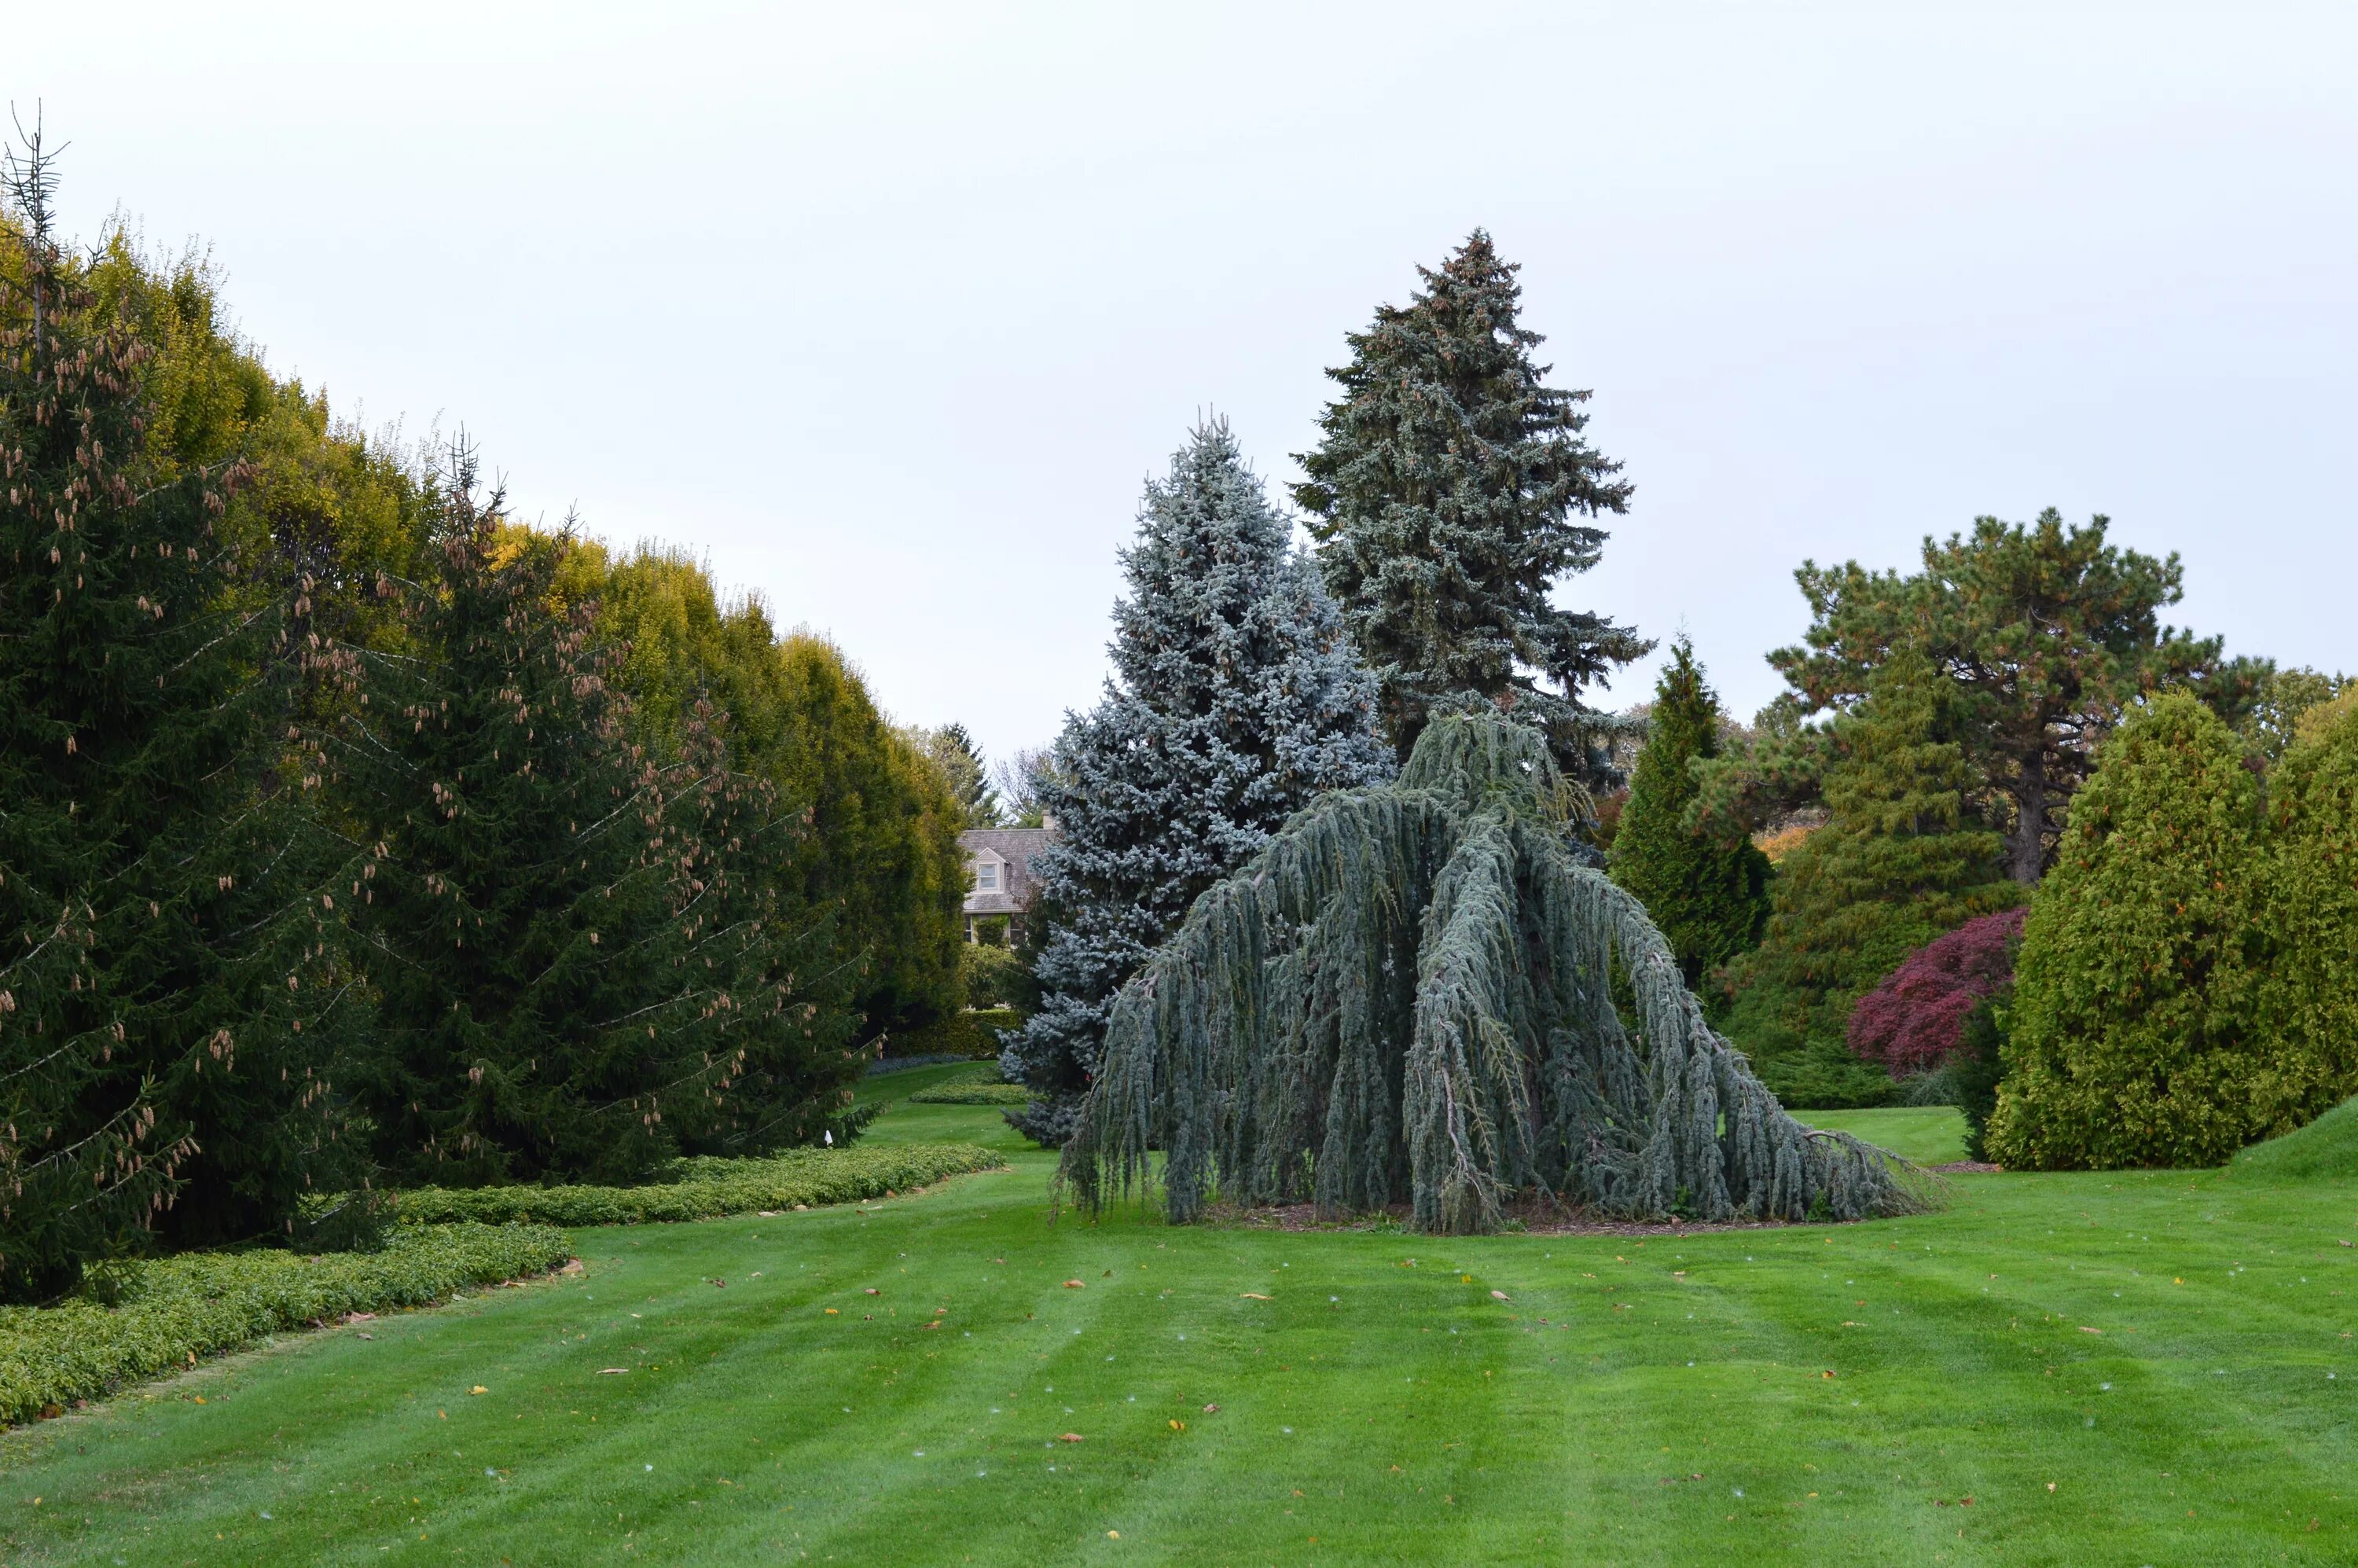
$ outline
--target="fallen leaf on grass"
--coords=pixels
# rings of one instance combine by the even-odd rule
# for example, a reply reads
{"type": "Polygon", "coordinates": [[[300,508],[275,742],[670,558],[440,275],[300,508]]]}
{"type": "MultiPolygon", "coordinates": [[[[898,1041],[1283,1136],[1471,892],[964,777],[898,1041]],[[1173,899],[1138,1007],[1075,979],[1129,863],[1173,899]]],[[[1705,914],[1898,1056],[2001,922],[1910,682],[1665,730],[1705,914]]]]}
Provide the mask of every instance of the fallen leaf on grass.
{"type": "Polygon", "coordinates": [[[621,1375],[627,1372],[627,1368],[616,1367],[599,1369],[597,1375],[621,1375]]]}
{"type": "Polygon", "coordinates": [[[1206,1413],[1217,1413],[1221,1408],[1219,1404],[1216,1403],[1207,1403],[1202,1408],[1206,1413]]]}
{"type": "Polygon", "coordinates": [[[1170,1420],[1168,1423],[1171,1429],[1177,1432],[1184,1432],[1187,1426],[1184,1421],[1174,1418],[1170,1420]]]}
{"type": "Polygon", "coordinates": [[[1067,1433],[1060,1435],[1058,1440],[1062,1442],[1076,1444],[1084,1441],[1083,1435],[1074,1433],[1067,1433]]]}
{"type": "Polygon", "coordinates": [[[824,1309],[824,1314],[827,1315],[835,1315],[838,1314],[838,1309],[830,1307],[824,1309]]]}
{"type": "Polygon", "coordinates": [[[489,1390],[485,1386],[480,1385],[473,1385],[469,1391],[472,1395],[485,1395],[489,1390]]]}
{"type": "Polygon", "coordinates": [[[1504,1302],[1511,1299],[1506,1292],[1494,1289],[1489,1293],[1494,1300],[1504,1302]]]}
{"type": "Polygon", "coordinates": [[[1064,1281],[1064,1288],[1072,1289],[1087,1289],[1086,1284],[1081,1280],[1074,1279],[1064,1281]]]}
{"type": "Polygon", "coordinates": [[[2081,1325],[2080,1332],[2101,1336],[2104,1331],[2100,1329],[2084,1325],[2081,1325]]]}
{"type": "Polygon", "coordinates": [[[1270,1295],[1255,1292],[1242,1292],[1239,1299],[1249,1299],[1260,1301],[1269,1301],[1272,1299],[1270,1295]]]}

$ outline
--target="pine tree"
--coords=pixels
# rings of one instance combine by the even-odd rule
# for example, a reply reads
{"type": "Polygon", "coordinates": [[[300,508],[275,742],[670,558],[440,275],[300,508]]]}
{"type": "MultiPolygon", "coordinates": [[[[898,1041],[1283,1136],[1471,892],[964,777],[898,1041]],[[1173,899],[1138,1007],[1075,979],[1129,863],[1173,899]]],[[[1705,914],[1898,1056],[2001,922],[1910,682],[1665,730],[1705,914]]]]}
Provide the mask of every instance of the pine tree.
{"type": "Polygon", "coordinates": [[[1034,773],[1040,806],[1055,820],[1063,838],[1033,862],[1041,891],[1033,927],[1045,932],[1035,965],[1042,1003],[1003,1056],[1005,1069],[1044,1095],[1015,1124],[1043,1143],[1062,1143],[1098,1062],[1110,997],[1208,885],[1249,858],[1286,818],[1321,793],[1387,776],[1391,766],[1373,730],[1373,692],[1311,561],[1292,550],[1288,523],[1271,504],[1224,420],[1197,427],[1163,481],[1148,482],[1137,541],[1121,555],[1130,593],[1115,607],[1114,676],[1098,708],[1069,719],[1049,764],[1034,773]]]}
{"type": "Polygon", "coordinates": [[[403,608],[406,646],[346,652],[360,703],[336,738],[351,805],[374,849],[356,921],[381,998],[383,1045],[359,1086],[384,1163],[400,1178],[458,1184],[545,1177],[636,1180],[681,1152],[756,1149],[816,1138],[839,1118],[855,1063],[839,1047],[842,1012],[827,1005],[812,930],[784,920],[750,860],[792,856],[791,824],[779,820],[767,788],[728,767],[708,704],[677,716],[677,750],[633,728],[633,708],[612,682],[617,651],[595,639],[596,603],[555,604],[564,542],[506,524],[498,495],[478,496],[471,457],[460,449],[434,498],[438,513],[422,582],[384,585],[403,608]]]}
{"type": "Polygon", "coordinates": [[[1607,534],[1585,519],[1625,511],[1631,488],[1585,439],[1586,392],[1550,388],[1531,353],[1544,339],[1519,324],[1520,284],[1480,229],[1437,271],[1419,268],[1426,287],[1405,308],[1380,306],[1369,330],[1350,335],[1351,363],[1328,373],[1344,393],[1324,411],[1319,450],[1298,458],[1308,477],[1293,493],[1309,514],[1326,582],[1378,680],[1382,728],[1403,760],[1433,714],[1490,708],[1547,732],[1558,758],[1591,783],[1607,769],[1596,740],[1613,722],[1580,703],[1582,689],[1651,647],[1628,628],[1550,602],[1554,587],[1596,564],[1607,534]]]}
{"type": "Polygon", "coordinates": [[[2055,863],[2034,898],[2017,960],[1998,1105],[1985,1135],[1994,1157],[2008,1166],[2057,1169],[2216,1164],[2255,1138],[2289,1129],[2331,1103],[2326,1084],[2263,1022],[2259,1005],[2267,973],[2267,935],[2257,919],[2265,883],[2266,818],[2244,744],[2222,719],[2183,691],[2168,694],[2131,717],[2099,751],[2094,773],[2078,794],[2055,863]]]}
{"type": "Polygon", "coordinates": [[[2001,875],[1998,836],[1975,819],[1968,806],[1966,764],[1942,706],[1947,689],[1921,655],[1908,654],[1889,661],[1861,707],[1836,720],[1823,791],[1832,818],[1784,858],[1771,888],[1771,911],[1760,946],[1727,966],[1718,980],[1730,998],[1722,1026],[1751,1055],[1762,1079],[1788,1103],[1822,1106],[1883,1102],[1892,1093],[1884,1069],[1859,1061],[1844,1045],[1848,1016],[1855,1002],[1923,944],[1970,918],[2019,903],[2022,892],[2001,875]]]}
{"type": "Polygon", "coordinates": [[[1920,573],[1869,572],[1855,562],[1823,569],[1807,561],[1795,574],[1813,617],[1803,645],[1775,651],[1769,659],[1812,710],[1856,699],[1897,651],[1919,652],[1955,687],[1952,706],[1975,792],[2004,795],[2010,819],[1993,823],[2005,833],[2008,874],[2026,886],[2038,882],[2097,743],[2132,700],[2174,684],[2198,685],[2215,708],[2239,718],[2259,694],[2261,665],[2222,657],[2219,638],[2201,639],[2160,622],[2159,611],[2182,597],[2180,563],[2113,546],[2102,514],[2075,528],[2050,508],[2028,525],[1980,516],[1971,534],[1922,541],[1920,573]]]}
{"type": "Polygon", "coordinates": [[[1659,681],[1646,742],[1638,757],[1628,799],[1622,810],[1608,860],[1612,879],[1639,898],[1672,948],[1688,986],[1758,943],[1768,912],[1767,858],[1745,838],[1728,845],[1704,834],[1690,819],[1699,786],[1690,763],[1719,756],[1721,711],[1685,637],[1681,636],[1659,681]]]}
{"type": "Polygon", "coordinates": [[[197,1245],[284,1232],[305,1190],[340,1185],[353,1173],[328,1069],[362,1018],[330,924],[336,850],[297,803],[318,781],[314,761],[276,743],[308,646],[285,640],[288,610],[251,561],[233,555],[219,522],[244,470],[236,461],[177,463],[153,427],[155,349],[103,304],[50,232],[51,166],[36,135],[8,167],[7,257],[0,263],[0,1297],[38,1298],[71,1283],[84,1263],[152,1245],[197,1245]]]}

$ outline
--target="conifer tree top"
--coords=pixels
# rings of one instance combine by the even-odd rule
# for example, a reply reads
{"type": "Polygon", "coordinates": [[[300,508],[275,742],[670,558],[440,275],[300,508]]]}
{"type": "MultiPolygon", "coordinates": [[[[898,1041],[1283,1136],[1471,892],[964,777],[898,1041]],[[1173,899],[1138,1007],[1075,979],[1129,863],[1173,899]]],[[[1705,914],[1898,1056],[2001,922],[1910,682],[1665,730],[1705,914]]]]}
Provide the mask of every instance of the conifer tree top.
{"type": "Polygon", "coordinates": [[[1599,724],[1577,701],[1582,688],[1651,646],[1628,628],[1550,602],[1553,585],[1596,564],[1607,534],[1584,519],[1625,511],[1632,488],[1585,438],[1587,391],[1550,387],[1531,353],[1544,339],[1520,324],[1517,266],[1501,261],[1487,233],[1478,230],[1438,270],[1419,268],[1424,287],[1404,307],[1380,306],[1368,330],[1349,335],[1352,362],[1327,373],[1344,391],[1323,413],[1320,449],[1299,457],[1308,478],[1293,491],[1318,540],[1327,580],[1382,685],[1385,722],[1403,758],[1430,714],[1492,706],[1550,733],[1560,756],[1577,756],[1578,738],[1599,724]]]}

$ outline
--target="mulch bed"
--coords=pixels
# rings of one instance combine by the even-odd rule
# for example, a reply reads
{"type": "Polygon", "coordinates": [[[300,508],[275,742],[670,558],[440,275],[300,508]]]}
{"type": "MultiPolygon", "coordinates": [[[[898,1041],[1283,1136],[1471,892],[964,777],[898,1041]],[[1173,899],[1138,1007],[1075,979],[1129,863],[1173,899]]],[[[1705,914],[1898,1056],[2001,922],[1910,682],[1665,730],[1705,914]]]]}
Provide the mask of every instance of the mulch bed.
{"type": "MultiPolygon", "coordinates": [[[[1784,1228],[1813,1223],[1758,1220],[1718,1223],[1638,1222],[1606,1218],[1559,1205],[1528,1202],[1509,1208],[1509,1233],[1545,1236],[1671,1237],[1725,1231],[1784,1228]]],[[[1412,1211],[1406,1205],[1393,1206],[1380,1213],[1339,1220],[1321,1218],[1314,1205],[1303,1204],[1250,1208],[1217,1207],[1206,1214],[1208,1223],[1245,1228],[1292,1232],[1407,1230],[1412,1211]]]]}

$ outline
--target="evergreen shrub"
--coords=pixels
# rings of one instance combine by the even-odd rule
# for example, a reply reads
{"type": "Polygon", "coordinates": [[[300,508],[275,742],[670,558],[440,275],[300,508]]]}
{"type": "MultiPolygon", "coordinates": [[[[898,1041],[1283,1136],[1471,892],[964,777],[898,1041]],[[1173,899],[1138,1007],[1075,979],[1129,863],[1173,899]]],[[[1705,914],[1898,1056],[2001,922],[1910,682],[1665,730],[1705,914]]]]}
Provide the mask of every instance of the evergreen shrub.
{"type": "Polygon", "coordinates": [[[934,1104],[1015,1106],[1027,1104],[1033,1097],[1032,1091],[1021,1084],[990,1083],[938,1084],[914,1093],[909,1097],[910,1103],[934,1104]]]}
{"type": "Polygon", "coordinates": [[[92,1276],[76,1294],[51,1306],[0,1308],[0,1422],[22,1422],[205,1357],[243,1348],[265,1336],[356,1314],[431,1305],[454,1291],[550,1271],[571,1258],[571,1244],[561,1231],[544,1226],[459,1224],[418,1227],[395,1233],[380,1252],[308,1256],[275,1249],[219,1252],[122,1263],[92,1276]]]}
{"type": "Polygon", "coordinates": [[[1022,1018],[1013,1008],[999,1007],[957,1011],[925,1025],[895,1033],[886,1042],[890,1058],[926,1055],[982,1059],[998,1057],[1002,1048],[1001,1032],[1021,1028],[1022,1018]]]}
{"type": "Polygon", "coordinates": [[[2358,1089],[2358,689],[2302,714],[2296,741],[2267,778],[2268,850],[2265,860],[2262,921],[2269,957],[2258,1003],[2262,1024],[2283,1065],[2284,1117],[2303,1122],[2358,1089]]]}
{"type": "Polygon", "coordinates": [[[2266,1132],[2286,1130],[2329,1104],[2327,1076],[2262,1027],[2261,994],[2267,957],[2257,912],[2265,838],[2259,787],[2237,735],[2190,694],[2171,693],[2130,718],[2103,747],[2095,772],[2077,796],[2055,863],[2035,898],[2018,955],[2003,1082],[1987,1139],[1994,1156],[2009,1166],[2046,1169],[2213,1165],[2266,1132]]]}
{"type": "Polygon", "coordinates": [[[557,1224],[569,1227],[687,1221],[755,1212],[860,1201],[918,1188],[951,1175],[1003,1168],[1002,1156],[971,1144],[917,1144],[849,1148],[800,1148],[766,1159],[690,1158],[680,1162],[673,1181],[627,1187],[577,1185],[404,1190],[393,1195],[395,1218],[402,1227],[460,1222],[557,1224]]]}

